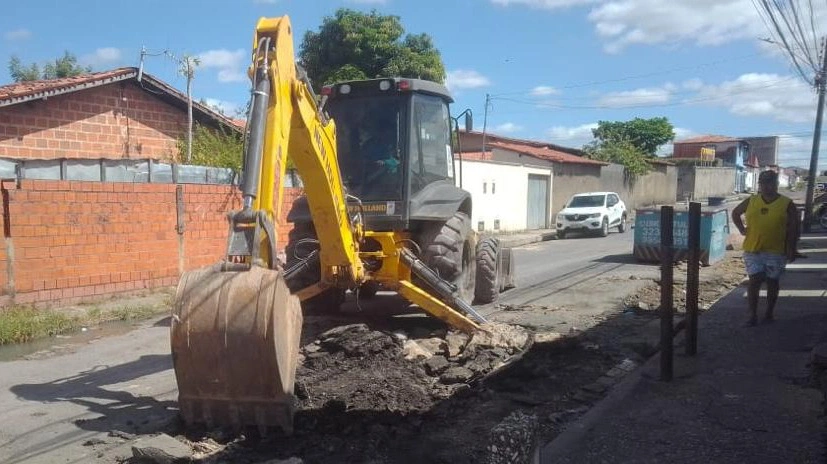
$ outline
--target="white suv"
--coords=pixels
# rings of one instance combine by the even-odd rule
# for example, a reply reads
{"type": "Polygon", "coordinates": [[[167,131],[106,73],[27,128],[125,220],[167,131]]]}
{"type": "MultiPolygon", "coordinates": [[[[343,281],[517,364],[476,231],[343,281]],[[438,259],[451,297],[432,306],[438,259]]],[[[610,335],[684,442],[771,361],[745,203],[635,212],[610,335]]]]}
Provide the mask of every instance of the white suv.
{"type": "Polygon", "coordinates": [[[558,238],[563,239],[569,231],[598,232],[603,237],[607,236],[610,228],[617,227],[619,232],[625,232],[626,228],[627,214],[626,206],[617,193],[611,192],[591,192],[573,195],[568,201],[565,208],[556,215],[556,232],[558,238]]]}

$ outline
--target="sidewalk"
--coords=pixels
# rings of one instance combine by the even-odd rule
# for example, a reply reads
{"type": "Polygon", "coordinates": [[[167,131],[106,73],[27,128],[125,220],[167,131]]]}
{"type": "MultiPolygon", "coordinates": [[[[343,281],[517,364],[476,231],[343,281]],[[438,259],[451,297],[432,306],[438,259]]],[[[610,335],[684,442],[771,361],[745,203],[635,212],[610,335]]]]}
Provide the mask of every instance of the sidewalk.
{"type": "MultiPolygon", "coordinates": [[[[658,354],[616,386],[604,400],[541,450],[541,463],[782,463],[824,462],[825,445],[822,391],[810,385],[811,349],[827,340],[827,233],[820,231],[802,237],[801,248],[809,257],[791,264],[781,284],[782,291],[776,310],[776,322],[748,328],[743,326],[747,316],[744,286],[737,288],[700,316],[698,356],[684,356],[683,333],[675,337],[674,380],[667,383],[659,380],[659,358],[658,354]]],[[[759,318],[763,316],[765,301],[763,297],[759,304],[759,318]]]]}
{"type": "Polygon", "coordinates": [[[512,248],[522,246],[533,243],[554,239],[556,235],[555,229],[539,229],[529,231],[509,233],[493,233],[487,232],[482,234],[484,237],[491,236],[498,238],[502,248],[512,248]]]}

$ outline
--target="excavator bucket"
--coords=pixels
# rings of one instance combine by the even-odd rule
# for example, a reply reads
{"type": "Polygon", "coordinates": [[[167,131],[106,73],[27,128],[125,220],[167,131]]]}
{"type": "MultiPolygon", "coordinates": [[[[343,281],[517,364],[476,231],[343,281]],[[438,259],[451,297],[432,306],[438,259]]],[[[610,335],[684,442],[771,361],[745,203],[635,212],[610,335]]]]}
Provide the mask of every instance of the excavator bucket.
{"type": "Polygon", "coordinates": [[[222,271],[220,264],[185,273],[179,283],[173,310],[171,330],[171,348],[178,387],[180,412],[185,423],[232,427],[257,426],[262,433],[271,427],[279,427],[286,433],[291,434],[296,401],[293,392],[302,324],[302,314],[298,298],[291,295],[280,270],[271,270],[255,266],[245,271],[222,271]]]}

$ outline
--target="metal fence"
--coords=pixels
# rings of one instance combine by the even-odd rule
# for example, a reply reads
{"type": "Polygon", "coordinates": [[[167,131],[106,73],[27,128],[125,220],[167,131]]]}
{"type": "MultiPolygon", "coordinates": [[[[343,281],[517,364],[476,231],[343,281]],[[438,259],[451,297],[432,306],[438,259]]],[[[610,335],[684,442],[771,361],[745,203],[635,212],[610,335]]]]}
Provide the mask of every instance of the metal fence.
{"type": "Polygon", "coordinates": [[[124,160],[102,159],[97,160],[86,159],[29,160],[0,158],[0,178],[11,179],[27,179],[114,182],[155,183],[226,184],[237,184],[239,176],[231,169],[202,166],[162,163],[152,159],[124,160]]]}

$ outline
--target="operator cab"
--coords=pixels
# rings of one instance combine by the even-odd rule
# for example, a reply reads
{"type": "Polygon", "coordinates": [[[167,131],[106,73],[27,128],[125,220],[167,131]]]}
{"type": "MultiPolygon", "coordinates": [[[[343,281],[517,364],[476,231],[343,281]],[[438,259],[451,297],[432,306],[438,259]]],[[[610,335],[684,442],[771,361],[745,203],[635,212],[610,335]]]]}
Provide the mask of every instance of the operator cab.
{"type": "Polygon", "coordinates": [[[428,211],[428,205],[445,196],[444,189],[457,191],[452,197],[460,194],[454,183],[454,168],[449,107],[453,100],[444,86],[425,80],[398,78],[385,78],[344,82],[322,88],[322,109],[336,122],[339,166],[348,194],[360,199],[366,220],[379,229],[396,229],[407,226],[410,220],[423,219],[438,219],[442,212],[428,211]]]}

